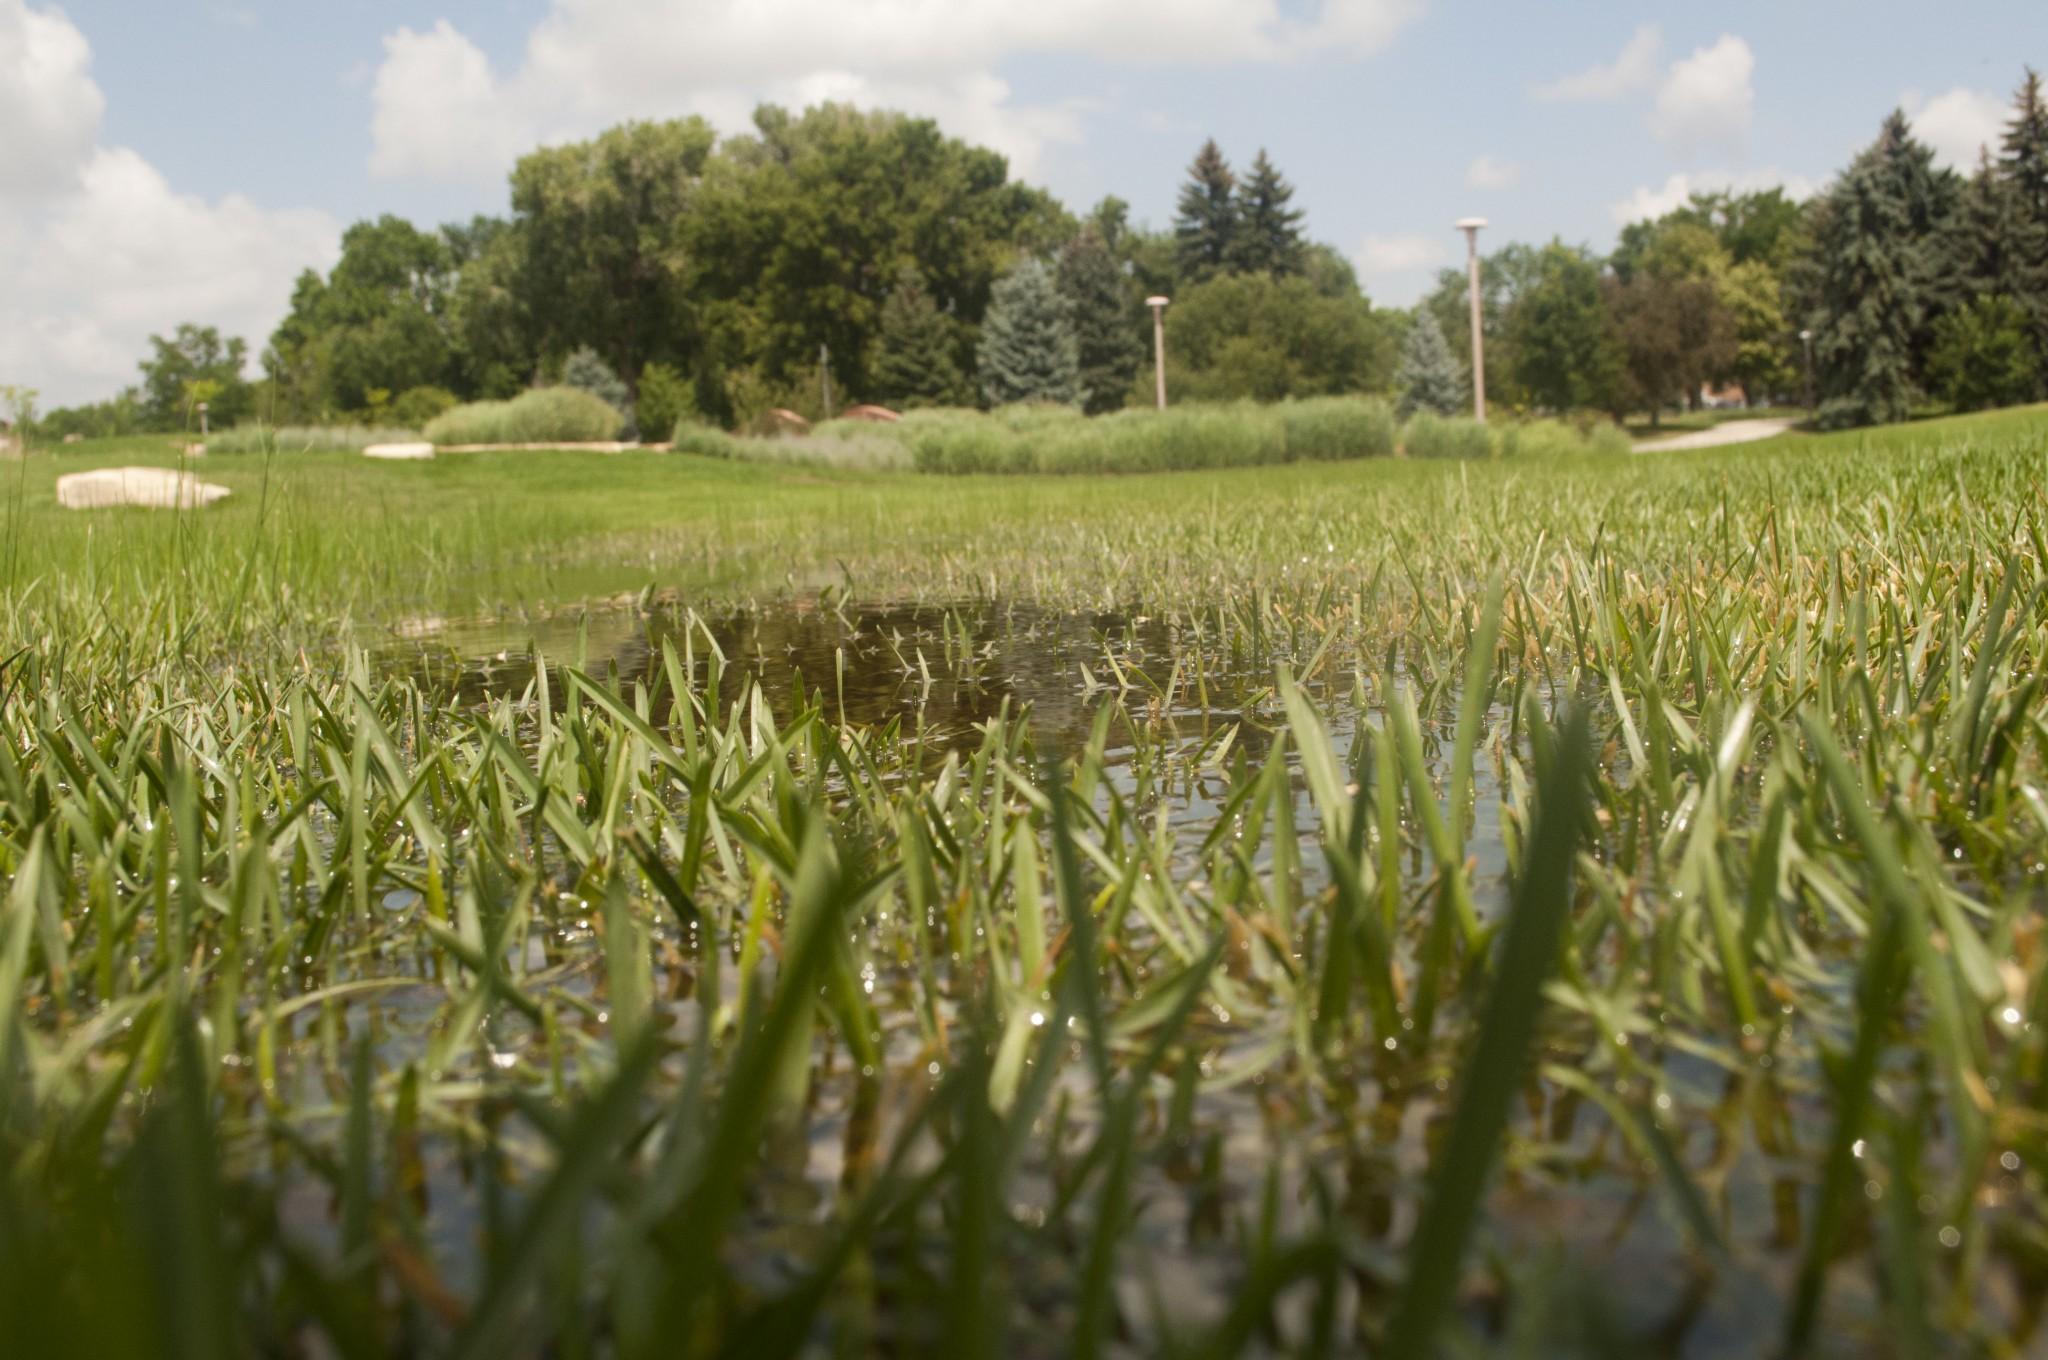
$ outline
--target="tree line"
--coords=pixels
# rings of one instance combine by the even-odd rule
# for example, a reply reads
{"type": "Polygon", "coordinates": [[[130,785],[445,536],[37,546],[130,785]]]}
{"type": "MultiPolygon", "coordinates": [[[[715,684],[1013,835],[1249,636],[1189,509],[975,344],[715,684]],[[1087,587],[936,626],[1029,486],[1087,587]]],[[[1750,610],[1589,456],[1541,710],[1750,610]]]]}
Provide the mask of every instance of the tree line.
{"type": "Polygon", "coordinates": [[[420,424],[454,401],[504,397],[594,361],[652,433],[682,414],[733,427],[774,406],[815,415],[826,398],[907,406],[1055,399],[1106,412],[1149,390],[1148,293],[1175,297],[1175,392],[1190,397],[1276,397],[1384,389],[1390,380],[1401,317],[1372,307],[1340,252],[1304,238],[1291,187],[1262,150],[1241,183],[1213,142],[1196,157],[1177,221],[1163,232],[1132,225],[1127,204],[1112,196],[1078,217],[1043,190],[1012,180],[1002,155],[943,135],[931,120],[827,104],[798,113],[763,105],[748,133],[720,139],[702,118],[632,123],[521,157],[510,174],[510,214],[430,230],[391,215],[349,227],[333,270],[299,277],[288,314],[262,350],[263,380],[245,382],[246,342],[195,323],[153,340],[141,384],[112,401],[51,417],[45,428],[180,428],[188,423],[194,384],[206,384],[215,425],[256,417],[277,423],[420,424]]]}
{"type": "MultiPolygon", "coordinates": [[[[655,437],[686,416],[733,428],[779,406],[816,417],[829,399],[904,407],[1056,400],[1099,412],[1150,399],[1148,295],[1170,295],[1169,387],[1178,401],[1399,391],[1404,408],[1456,413],[1469,403],[1466,274],[1451,269],[1413,310],[1376,309],[1341,252],[1306,237],[1292,187],[1262,149],[1241,176],[1212,139],[1195,154],[1167,229],[1136,226],[1115,196],[1076,216],[1043,190],[1012,180],[1000,154],[944,136],[930,120],[827,104],[798,113],[763,105],[747,133],[720,139],[702,119],[631,123],[520,158],[510,176],[510,214],[427,230],[392,215],[350,227],[333,270],[304,272],[250,382],[246,341],[194,323],[152,339],[139,384],[111,401],[46,417],[49,433],[185,428],[196,400],[208,400],[213,422],[423,424],[451,404],[566,380],[604,395],[655,437]]],[[[2048,103],[2029,68],[2001,139],[1969,177],[1939,167],[1900,112],[1820,195],[1802,204],[1781,191],[1695,193],[1681,208],[1626,227],[1609,255],[1561,242],[1506,245],[1481,261],[1488,402],[1504,410],[1656,414],[1714,387],[1739,388],[1750,402],[1815,402],[1829,426],[1896,420],[1927,400],[1965,409],[2048,396],[2048,103]]]]}
{"type": "MultiPolygon", "coordinates": [[[[1543,246],[1511,244],[1483,258],[1481,275],[1488,401],[1509,408],[1651,412],[1695,400],[1706,387],[1739,387],[1750,401],[1814,402],[1819,424],[1840,427],[1900,420],[1925,402],[1966,410],[2048,398],[2048,107],[2037,72],[2026,69],[2001,138],[1968,177],[1938,166],[1901,111],[1887,116],[1874,141],[1820,194],[1802,205],[1780,190],[1698,193],[1672,212],[1628,226],[1607,258],[1557,240],[1543,246]]],[[[1470,353],[1467,280],[1463,270],[1444,270],[1407,340],[1403,372],[1432,374],[1433,391],[1451,393],[1470,353]]]]}

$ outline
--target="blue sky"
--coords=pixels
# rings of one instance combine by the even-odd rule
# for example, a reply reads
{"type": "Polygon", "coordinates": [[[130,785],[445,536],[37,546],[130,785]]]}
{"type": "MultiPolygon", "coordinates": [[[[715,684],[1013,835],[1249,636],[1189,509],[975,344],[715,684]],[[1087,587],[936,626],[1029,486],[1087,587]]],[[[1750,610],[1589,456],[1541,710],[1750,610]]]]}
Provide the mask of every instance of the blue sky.
{"type": "Polygon", "coordinates": [[[910,109],[1010,154],[1017,171],[1080,209],[1107,192],[1129,199],[1137,219],[1165,224],[1186,163],[1205,135],[1242,163],[1263,145],[1295,184],[1312,234],[1351,255],[1376,301],[1407,304],[1459,250],[1451,220],[1475,212],[1493,220],[1487,241],[1560,237],[1605,248],[1628,216],[1670,204],[1691,187],[1785,182],[1801,194],[1821,185],[1900,103],[1946,159],[1971,160],[2028,62],[2048,66],[2048,7],[2035,0],[1953,3],[1489,4],[1468,0],[475,0],[410,5],[379,0],[0,0],[0,382],[28,382],[61,402],[103,395],[130,378],[147,334],[189,319],[219,323],[261,347],[300,267],[328,264],[346,223],[390,210],[428,223],[505,210],[504,172],[521,149],[632,118],[700,112],[730,130],[763,98],[798,105],[828,96],[910,109]]]}

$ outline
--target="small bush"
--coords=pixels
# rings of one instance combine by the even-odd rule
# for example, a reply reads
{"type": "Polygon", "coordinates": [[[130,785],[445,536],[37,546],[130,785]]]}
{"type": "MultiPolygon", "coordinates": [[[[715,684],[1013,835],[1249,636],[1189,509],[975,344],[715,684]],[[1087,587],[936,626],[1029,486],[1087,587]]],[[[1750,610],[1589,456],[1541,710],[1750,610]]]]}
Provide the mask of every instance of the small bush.
{"type": "Polygon", "coordinates": [[[724,459],[732,459],[738,456],[736,446],[739,441],[729,434],[691,419],[683,419],[674,426],[672,437],[672,451],[677,453],[724,459]]]}
{"type": "Polygon", "coordinates": [[[413,430],[423,429],[426,425],[458,404],[459,400],[452,392],[436,386],[424,385],[407,390],[389,405],[388,413],[394,424],[413,430]]]}
{"type": "Polygon", "coordinates": [[[612,407],[619,415],[624,439],[638,438],[635,420],[635,407],[627,385],[594,349],[586,345],[572,352],[564,363],[561,386],[596,396],[612,407]]]}
{"type": "Polygon", "coordinates": [[[695,423],[699,416],[692,384],[688,378],[672,366],[662,363],[649,363],[643,369],[640,377],[636,410],[637,426],[642,438],[659,439],[673,432],[685,421],[695,423]]]}
{"type": "Polygon", "coordinates": [[[608,441],[618,438],[622,422],[619,412],[599,397],[574,388],[556,387],[531,390],[506,402],[484,401],[455,407],[429,424],[424,437],[438,445],[493,444],[559,444],[608,441]]]}
{"type": "Polygon", "coordinates": [[[205,445],[209,452],[231,454],[268,452],[273,449],[281,453],[314,452],[359,452],[370,444],[418,441],[422,437],[415,429],[344,427],[273,427],[247,425],[210,435],[205,445]]]}
{"type": "Polygon", "coordinates": [[[1485,425],[1471,418],[1439,416],[1428,412],[1420,412],[1409,421],[1403,433],[1403,445],[1410,458],[1453,458],[1471,460],[1487,459],[1493,455],[1493,442],[1485,425]]]}
{"type": "Polygon", "coordinates": [[[1281,410],[1289,459],[1326,460],[1392,455],[1396,441],[1396,423],[1391,409],[1382,402],[1342,398],[1322,398],[1287,403],[1281,410]]]}
{"type": "Polygon", "coordinates": [[[1603,456],[1626,455],[1633,452],[1633,443],[1627,432],[1618,425],[1608,422],[1602,422],[1594,427],[1587,441],[1592,453],[1603,456]]]}

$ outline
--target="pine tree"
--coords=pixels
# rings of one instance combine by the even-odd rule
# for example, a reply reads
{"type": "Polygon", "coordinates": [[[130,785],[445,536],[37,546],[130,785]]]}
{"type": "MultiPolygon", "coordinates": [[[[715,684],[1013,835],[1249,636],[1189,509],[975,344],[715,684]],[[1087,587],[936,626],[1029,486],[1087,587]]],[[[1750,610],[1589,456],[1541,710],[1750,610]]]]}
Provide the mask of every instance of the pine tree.
{"type": "Polygon", "coordinates": [[[1103,237],[1091,221],[1062,251],[1057,265],[1056,284],[1066,302],[1077,342],[1081,403],[1086,413],[1095,414],[1122,408],[1144,355],[1125,278],[1103,237]]]}
{"type": "Polygon", "coordinates": [[[1396,381],[1401,390],[1399,413],[1403,420],[1420,410],[1447,416],[1461,413],[1470,397],[1466,374],[1451,350],[1431,309],[1418,307],[1404,343],[1396,381]]]}
{"type": "Polygon", "coordinates": [[[897,409],[962,404],[967,400],[966,384],[954,355],[955,334],[953,325],[937,305],[915,265],[904,268],[881,313],[870,385],[876,399],[897,409]]]}
{"type": "Polygon", "coordinates": [[[1235,256],[1239,225],[1236,179],[1213,138],[1205,142],[1189,170],[1189,180],[1181,189],[1174,229],[1178,270],[1185,283],[1197,282],[1230,268],[1235,256]]]}
{"type": "Polygon", "coordinates": [[[1875,144],[1860,154],[1814,210],[1810,327],[1814,332],[1814,359],[1821,398],[1820,423],[1832,427],[1903,420],[1914,398],[1913,341],[1926,313],[1923,284],[1928,267],[1921,242],[1915,239],[1908,176],[1900,174],[1903,121],[1895,113],[1875,144]]]}
{"type": "MultiPolygon", "coordinates": [[[[562,373],[563,384],[598,396],[619,412],[624,423],[622,439],[633,440],[638,438],[637,416],[634,399],[627,385],[592,347],[585,345],[572,352],[565,361],[562,373]]],[[[667,437],[664,430],[659,436],[667,437]]]]}
{"type": "Polygon", "coordinates": [[[1052,272],[1041,261],[1027,258],[995,283],[978,345],[977,358],[982,394],[991,406],[1023,401],[1073,404],[1080,396],[1078,345],[1065,303],[1056,287],[1052,272]]]}
{"type": "Polygon", "coordinates": [[[2014,115],[2003,137],[1999,172],[2013,202],[2006,253],[2009,265],[2011,295],[2029,318],[2034,345],[2041,361],[2037,368],[2042,386],[2037,391],[2048,393],[2048,103],[2039,74],[2029,67],[2014,101],[2014,115]]]}
{"type": "Polygon", "coordinates": [[[1294,192],[1261,148],[1255,159],[1250,176],[1237,188],[1236,231],[1230,265],[1245,272],[1266,272],[1278,275],[1298,273],[1302,270],[1305,249],[1299,225],[1304,214],[1289,206],[1294,192]]]}
{"type": "Polygon", "coordinates": [[[2018,194],[2024,211],[2033,222],[2048,223],[2048,103],[2039,74],[2028,66],[2021,88],[2015,93],[2013,118],[2002,138],[2001,173],[2018,194]]]}
{"type": "Polygon", "coordinates": [[[2014,299],[2022,292],[2022,262],[2015,250],[2021,239],[2020,201],[2011,184],[1998,174],[1986,151],[1976,172],[1966,184],[1956,210],[1938,241],[1936,267],[1941,277],[1940,294],[1945,298],[1965,298],[1998,293],[2014,299]]]}

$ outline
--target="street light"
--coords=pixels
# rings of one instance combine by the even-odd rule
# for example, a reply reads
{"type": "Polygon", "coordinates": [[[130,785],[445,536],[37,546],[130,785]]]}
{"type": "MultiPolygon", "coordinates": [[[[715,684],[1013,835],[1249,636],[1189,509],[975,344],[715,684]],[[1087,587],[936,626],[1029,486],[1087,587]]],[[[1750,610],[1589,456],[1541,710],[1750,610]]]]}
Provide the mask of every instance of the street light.
{"type": "Polygon", "coordinates": [[[1802,329],[1798,334],[1803,343],[1805,359],[1806,395],[1806,405],[1810,415],[1814,408],[1814,392],[1812,347],[1813,331],[1809,329],[1802,329]]]}
{"type": "Polygon", "coordinates": [[[1146,305],[1152,309],[1154,318],[1155,375],[1156,391],[1156,402],[1158,409],[1164,410],[1166,406],[1166,373],[1164,355],[1163,313],[1169,302],[1169,298],[1162,296],[1151,296],[1146,299],[1146,305]]]}
{"type": "Polygon", "coordinates": [[[1468,268],[1471,320],[1471,344],[1475,418],[1482,424],[1485,420],[1482,315],[1480,288],[1480,262],[1476,244],[1478,231],[1487,225],[1487,220],[1479,217],[1468,217],[1459,220],[1454,226],[1466,234],[1468,245],[1468,268]]]}
{"type": "Polygon", "coordinates": [[[202,400],[196,404],[196,408],[200,423],[200,431],[203,441],[208,435],[208,403],[202,400]]]}

